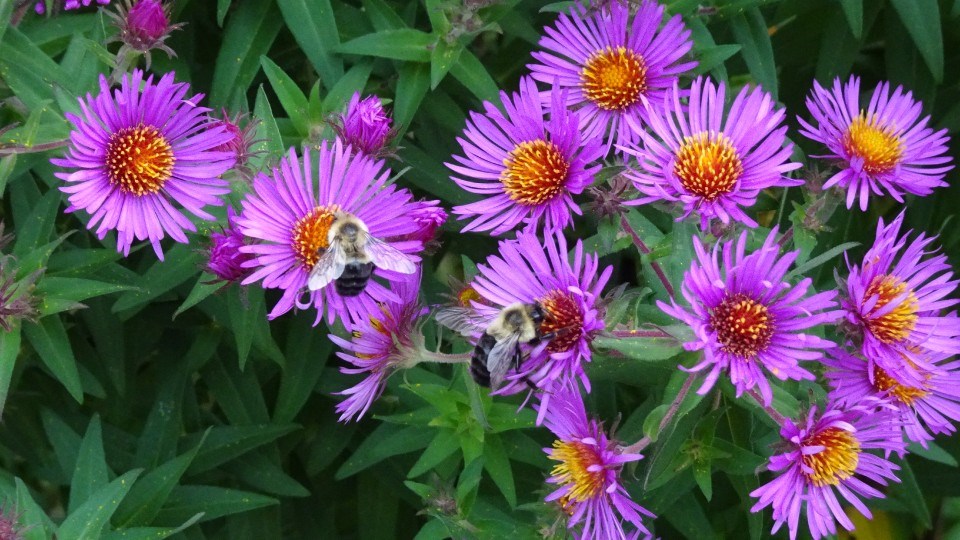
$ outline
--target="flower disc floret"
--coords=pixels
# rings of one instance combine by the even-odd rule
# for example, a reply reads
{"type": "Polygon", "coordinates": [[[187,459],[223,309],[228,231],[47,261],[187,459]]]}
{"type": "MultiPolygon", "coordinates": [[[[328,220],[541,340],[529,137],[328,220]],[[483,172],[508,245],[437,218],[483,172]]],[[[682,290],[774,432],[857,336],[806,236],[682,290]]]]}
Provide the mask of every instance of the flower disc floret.
{"type": "Polygon", "coordinates": [[[640,101],[641,96],[647,91],[647,68],[644,58],[632,50],[622,46],[616,48],[608,46],[604,49],[596,52],[588,58],[581,73],[585,97],[600,108],[609,111],[620,111],[640,101]]]}
{"type": "Polygon", "coordinates": [[[548,141],[539,139],[520,143],[509,153],[504,163],[505,168],[501,180],[506,194],[514,201],[521,205],[536,206],[553,200],[564,192],[569,166],[563,154],[556,145],[548,141]]]}

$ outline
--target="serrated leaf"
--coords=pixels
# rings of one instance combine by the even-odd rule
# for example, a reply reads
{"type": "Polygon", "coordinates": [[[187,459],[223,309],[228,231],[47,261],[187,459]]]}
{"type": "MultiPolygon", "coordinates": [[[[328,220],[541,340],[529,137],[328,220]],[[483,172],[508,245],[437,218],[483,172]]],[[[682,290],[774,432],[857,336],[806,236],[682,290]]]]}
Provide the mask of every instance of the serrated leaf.
{"type": "Polygon", "coordinates": [[[233,101],[234,96],[243,96],[260,67],[259,57],[268,52],[282,26],[283,20],[273,0],[244,0],[243,9],[235,10],[227,22],[215,65],[210,100],[214,106],[225,106],[233,101]]]}
{"type": "Polygon", "coordinates": [[[338,51],[343,54],[365,55],[391,59],[425,63],[430,61],[430,48],[436,44],[436,36],[415,29],[405,28],[403,29],[387,30],[364,35],[342,44],[338,47],[338,51]]]}
{"type": "Polygon", "coordinates": [[[134,470],[126,473],[91,495],[86,502],[68,516],[57,530],[57,538],[81,540],[98,540],[104,527],[127,494],[140,474],[141,470],[134,470]]]}
{"type": "Polygon", "coordinates": [[[944,58],[943,41],[938,0],[890,0],[904,26],[913,40],[936,82],[942,82],[944,74],[944,58]]]}
{"type": "Polygon", "coordinates": [[[28,323],[23,326],[24,335],[37,352],[40,359],[50,370],[56,379],[61,382],[73,398],[79,403],[83,403],[83,392],[80,377],[75,358],[70,342],[63,324],[58,316],[50,316],[42,319],[36,323],[28,323]]]}
{"type": "Polygon", "coordinates": [[[302,50],[319,74],[325,85],[328,89],[343,76],[343,62],[335,52],[340,43],[336,20],[329,0],[277,0],[285,22],[302,50]]]}
{"type": "Polygon", "coordinates": [[[85,435],[80,445],[77,459],[70,485],[69,513],[74,512],[96,492],[108,483],[110,472],[106,464],[100,418],[95,414],[89,424],[85,435]]]}
{"type": "Polygon", "coordinates": [[[160,523],[181,523],[200,513],[204,514],[197,522],[202,522],[263,507],[279,504],[277,499],[250,492],[211,486],[188,485],[175,487],[166,504],[155,520],[160,523]]]}

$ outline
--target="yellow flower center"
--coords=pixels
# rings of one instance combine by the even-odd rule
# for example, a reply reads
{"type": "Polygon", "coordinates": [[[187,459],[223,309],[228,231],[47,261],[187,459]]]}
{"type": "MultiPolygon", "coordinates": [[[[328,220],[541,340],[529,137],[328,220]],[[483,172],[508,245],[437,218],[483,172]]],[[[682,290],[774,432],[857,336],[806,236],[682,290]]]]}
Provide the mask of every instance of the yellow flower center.
{"type": "Polygon", "coordinates": [[[569,168],[569,164],[556,145],[541,139],[519,143],[504,161],[505,169],[500,177],[505,191],[512,201],[522,205],[534,206],[553,199],[565,189],[569,168]]]}
{"type": "Polygon", "coordinates": [[[136,127],[124,128],[111,135],[107,146],[105,163],[110,184],[118,187],[124,193],[139,196],[157,193],[171,176],[175,160],[172,147],[156,127],[140,124],[136,127]]]}
{"type": "Polygon", "coordinates": [[[716,332],[722,350],[727,353],[747,359],[755,356],[766,349],[769,344],[775,328],[774,321],[766,306],[742,294],[728,295],[713,311],[709,320],[709,324],[716,332]]]}
{"type": "Polygon", "coordinates": [[[923,398],[929,394],[926,389],[908,386],[904,385],[887,374],[883,369],[874,364],[873,376],[874,376],[873,386],[878,392],[882,392],[886,391],[889,395],[894,397],[902,403],[908,406],[912,406],[914,401],[923,398]]]}
{"type": "Polygon", "coordinates": [[[676,155],[673,170],[682,185],[689,193],[703,198],[708,201],[712,201],[719,197],[732,191],[744,170],[742,162],[730,139],[723,134],[711,131],[696,134],[685,138],[676,155]]]}
{"type": "Polygon", "coordinates": [[[457,302],[462,307],[472,307],[472,302],[482,302],[482,296],[471,286],[466,284],[457,294],[457,302]]]}
{"type": "Polygon", "coordinates": [[[593,466],[603,464],[596,448],[578,441],[562,441],[556,440],[553,445],[549,458],[560,462],[552,469],[551,474],[557,478],[559,485],[573,484],[566,496],[566,501],[561,502],[565,511],[569,508],[573,508],[576,503],[584,502],[599,494],[603,487],[605,474],[602,469],[593,471],[587,470],[593,466]]]}
{"type": "Polygon", "coordinates": [[[328,207],[318,206],[305,216],[296,222],[293,228],[292,239],[292,245],[297,259],[303,267],[309,270],[318,262],[321,254],[320,250],[325,250],[329,245],[328,233],[335,218],[334,214],[338,209],[334,206],[328,207]]]}
{"type": "Polygon", "coordinates": [[[587,61],[581,73],[582,84],[585,97],[601,109],[611,111],[620,111],[638,102],[641,95],[647,91],[647,66],[643,57],[624,47],[620,46],[616,48],[608,47],[593,54],[587,61]]]}
{"type": "Polygon", "coordinates": [[[903,144],[896,132],[896,128],[881,125],[876,115],[871,115],[868,120],[865,112],[861,111],[860,115],[852,121],[842,139],[842,144],[845,150],[850,156],[861,158],[863,162],[863,169],[870,174],[881,174],[889,172],[898,164],[903,154],[903,144]]]}
{"type": "Polygon", "coordinates": [[[838,428],[829,428],[815,434],[803,441],[804,446],[821,446],[825,448],[818,453],[805,455],[801,458],[806,466],[812,469],[812,473],[805,473],[808,479],[816,486],[837,485],[843,480],[852,476],[857,468],[861,451],[859,442],[852,433],[838,428]]]}
{"type": "Polygon", "coordinates": [[[552,290],[538,301],[546,315],[540,327],[541,334],[555,334],[545,349],[551,353],[568,351],[575,347],[583,333],[583,315],[579,304],[570,292],[558,290],[552,290]]]}
{"type": "Polygon", "coordinates": [[[905,340],[916,325],[918,317],[917,312],[919,302],[912,290],[908,291],[907,284],[894,276],[883,275],[873,278],[864,296],[868,299],[875,295],[880,296],[871,312],[867,314],[866,327],[880,341],[887,344],[898,342],[905,340]],[[869,316],[886,306],[907,291],[907,296],[901,300],[897,306],[885,314],[878,317],[869,316]]]}

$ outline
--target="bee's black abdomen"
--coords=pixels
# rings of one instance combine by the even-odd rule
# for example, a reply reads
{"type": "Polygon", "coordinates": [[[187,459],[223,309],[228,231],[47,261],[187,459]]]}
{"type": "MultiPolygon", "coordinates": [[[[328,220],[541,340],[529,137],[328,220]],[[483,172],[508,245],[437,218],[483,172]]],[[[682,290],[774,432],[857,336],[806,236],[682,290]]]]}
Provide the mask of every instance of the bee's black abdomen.
{"type": "Polygon", "coordinates": [[[361,294],[365,288],[373,272],[374,266],[373,262],[367,263],[361,263],[353,262],[347,264],[341,276],[335,280],[334,284],[337,292],[340,296],[349,297],[355,297],[361,294]]]}
{"type": "Polygon", "coordinates": [[[478,341],[471,358],[471,362],[469,370],[472,377],[479,386],[490,387],[490,373],[486,366],[489,353],[496,344],[496,339],[491,335],[484,333],[478,341]]]}

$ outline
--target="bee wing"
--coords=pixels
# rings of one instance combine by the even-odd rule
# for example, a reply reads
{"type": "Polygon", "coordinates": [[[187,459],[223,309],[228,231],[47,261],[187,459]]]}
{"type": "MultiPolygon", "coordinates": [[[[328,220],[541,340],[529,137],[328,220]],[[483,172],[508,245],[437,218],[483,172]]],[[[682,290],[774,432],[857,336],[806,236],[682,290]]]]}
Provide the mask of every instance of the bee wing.
{"type": "Polygon", "coordinates": [[[441,324],[457,332],[466,337],[471,337],[474,333],[485,331],[485,325],[479,320],[476,312],[469,308],[449,306],[439,309],[435,314],[435,319],[441,324]]]}
{"type": "Polygon", "coordinates": [[[415,272],[417,268],[416,264],[412,261],[403,253],[389,244],[378,239],[366,233],[365,243],[364,247],[367,255],[376,267],[387,270],[390,270],[404,274],[411,274],[415,272]]]}
{"type": "Polygon", "coordinates": [[[486,367],[490,375],[490,385],[491,391],[495,391],[499,387],[510,368],[517,349],[520,333],[512,333],[504,339],[498,341],[488,354],[486,367]]]}
{"type": "Polygon", "coordinates": [[[311,270],[308,276],[307,284],[309,291],[314,291],[319,290],[338,278],[343,274],[347,262],[347,258],[339,239],[335,238],[311,270]]]}

